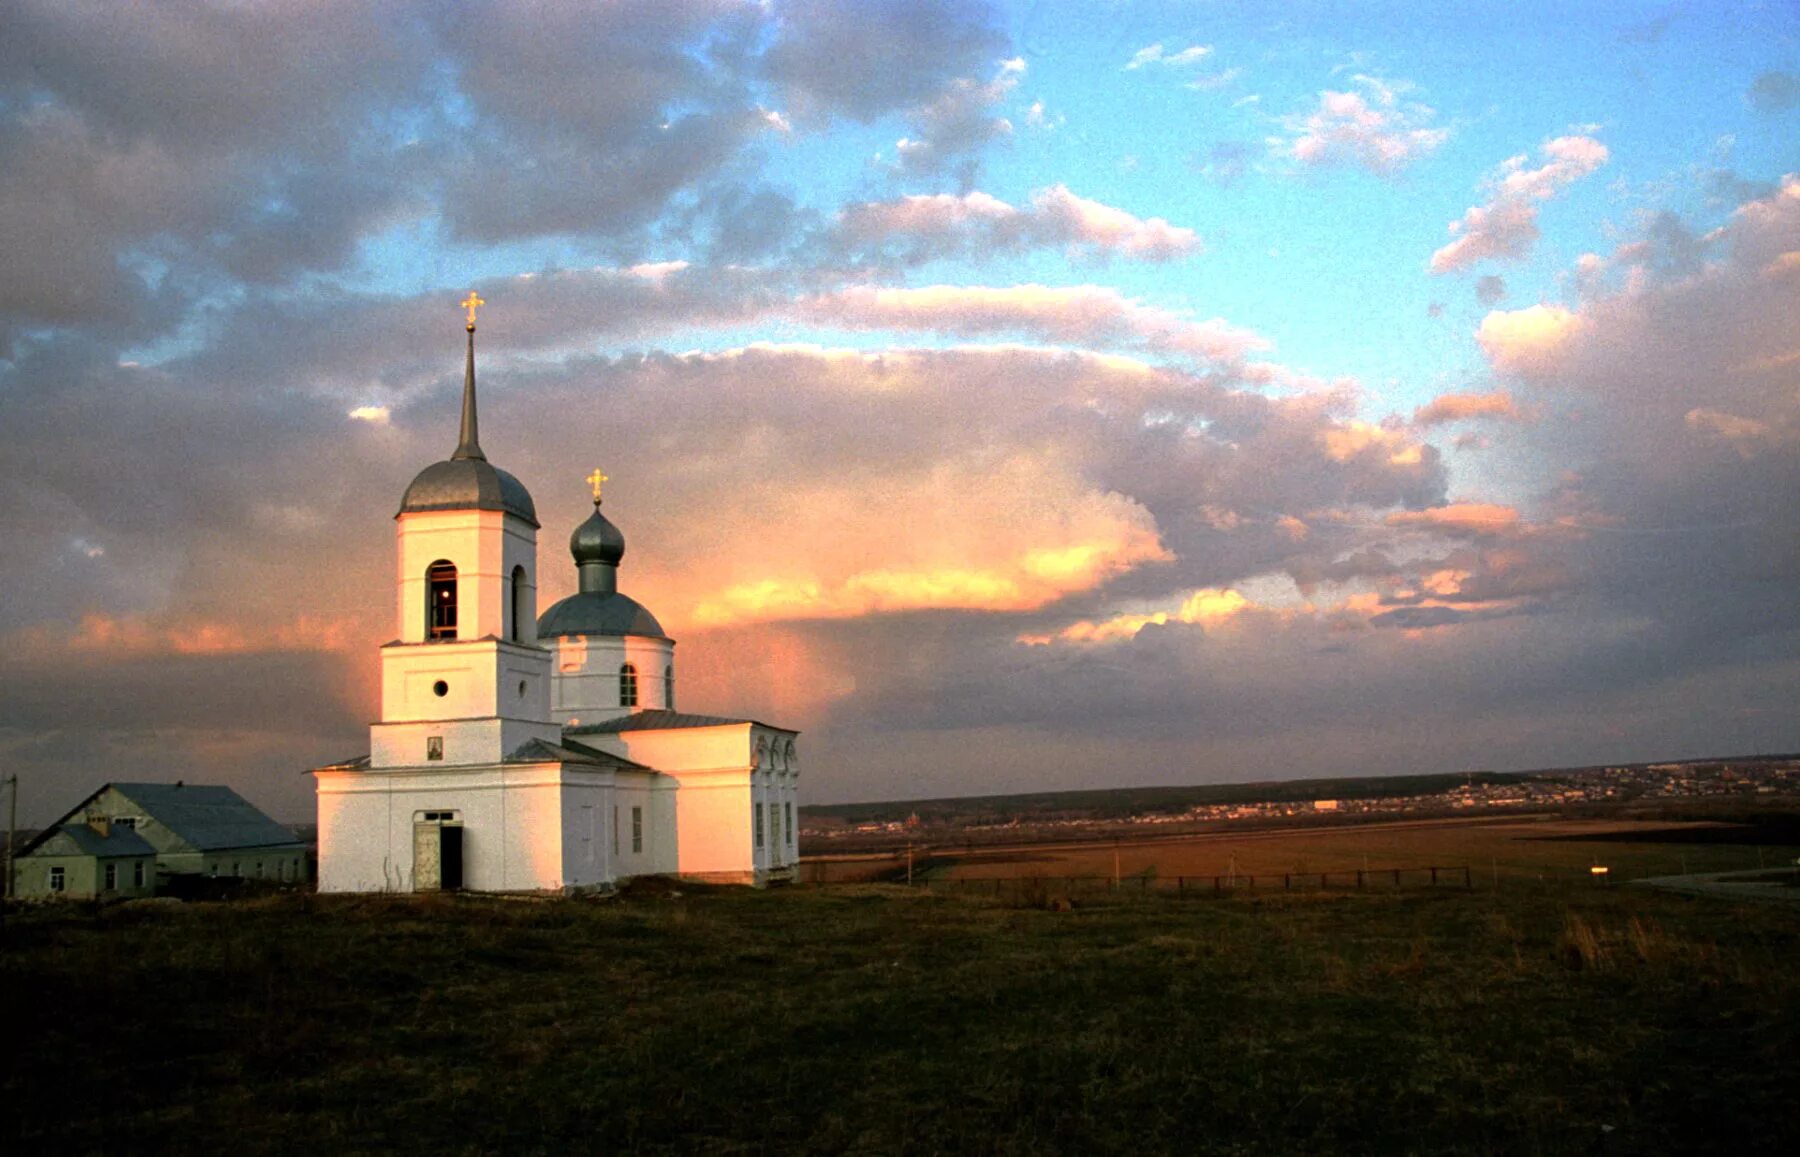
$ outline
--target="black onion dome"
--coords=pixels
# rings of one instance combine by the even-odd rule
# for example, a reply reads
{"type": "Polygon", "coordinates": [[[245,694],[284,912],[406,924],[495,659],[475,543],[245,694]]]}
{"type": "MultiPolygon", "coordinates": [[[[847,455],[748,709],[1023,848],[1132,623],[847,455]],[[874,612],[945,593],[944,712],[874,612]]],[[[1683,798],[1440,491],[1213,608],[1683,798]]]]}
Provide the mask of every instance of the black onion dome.
{"type": "Polygon", "coordinates": [[[538,620],[537,634],[540,639],[567,636],[637,636],[661,639],[669,638],[651,612],[629,597],[619,592],[588,591],[574,594],[553,605],[538,620]]]}
{"type": "Polygon", "coordinates": [[[434,463],[419,473],[405,492],[399,513],[465,509],[501,510],[523,519],[535,528],[539,526],[533,501],[525,486],[515,477],[480,458],[462,457],[434,463]]]}
{"type": "Polygon", "coordinates": [[[622,558],[625,548],[625,542],[621,531],[603,515],[597,505],[592,515],[575,529],[570,538],[570,551],[578,567],[590,563],[601,563],[617,566],[622,558]]]}

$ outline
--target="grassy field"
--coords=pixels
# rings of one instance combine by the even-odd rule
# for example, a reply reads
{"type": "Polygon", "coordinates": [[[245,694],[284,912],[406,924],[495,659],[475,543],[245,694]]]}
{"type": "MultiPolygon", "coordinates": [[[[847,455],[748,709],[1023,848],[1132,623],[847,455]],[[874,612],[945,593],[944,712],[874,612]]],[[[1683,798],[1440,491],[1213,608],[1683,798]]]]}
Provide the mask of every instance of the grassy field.
{"type": "MultiPolygon", "coordinates": [[[[1606,865],[1615,881],[1654,875],[1746,870],[1794,864],[1800,846],[1773,841],[1792,834],[1784,827],[1766,838],[1753,828],[1672,822],[1572,819],[1544,816],[1494,819],[1431,821],[1213,833],[1173,838],[1127,838],[1116,842],[1045,844],[1021,848],[932,848],[922,879],[1055,876],[1111,877],[1116,866],[1121,876],[1202,877],[1231,874],[1260,876],[1467,865],[1480,880],[1585,881],[1593,865],[1606,865]]],[[[885,855],[818,865],[816,879],[853,879],[892,873],[905,857],[885,855]]]]}
{"type": "Polygon", "coordinates": [[[9,1043],[0,1094],[3,1135],[11,1151],[431,1152],[1180,1153],[1789,1153],[1800,1151],[1800,919],[1795,910],[1521,880],[1493,889],[1202,899],[1123,893],[1057,905],[881,887],[777,890],[645,889],[614,899],[535,902],[473,897],[338,899],[295,894],[233,904],[74,906],[10,914],[0,932],[0,1012],[9,1043]]]}

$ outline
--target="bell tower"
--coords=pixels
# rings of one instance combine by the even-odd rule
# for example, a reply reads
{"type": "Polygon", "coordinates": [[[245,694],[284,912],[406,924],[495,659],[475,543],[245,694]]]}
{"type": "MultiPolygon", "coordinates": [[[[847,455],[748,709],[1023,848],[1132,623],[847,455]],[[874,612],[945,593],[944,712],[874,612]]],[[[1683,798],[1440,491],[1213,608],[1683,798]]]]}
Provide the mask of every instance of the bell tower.
{"type": "Polygon", "coordinates": [[[478,298],[473,292],[462,304],[468,309],[466,366],[459,442],[450,458],[427,467],[409,485],[397,514],[397,639],[383,646],[381,721],[371,726],[371,769],[496,765],[531,740],[559,741],[562,732],[550,712],[551,655],[539,645],[536,627],[536,534],[539,526],[530,494],[514,476],[491,465],[479,445],[474,344],[478,298]]]}

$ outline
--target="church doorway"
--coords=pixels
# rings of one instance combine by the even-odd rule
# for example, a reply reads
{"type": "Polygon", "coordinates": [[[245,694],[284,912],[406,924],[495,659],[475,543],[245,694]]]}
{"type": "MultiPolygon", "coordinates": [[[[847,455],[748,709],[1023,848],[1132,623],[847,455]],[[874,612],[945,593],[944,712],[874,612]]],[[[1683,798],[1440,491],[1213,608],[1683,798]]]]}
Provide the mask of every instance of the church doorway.
{"type": "Polygon", "coordinates": [[[463,860],[463,828],[459,813],[452,811],[428,811],[416,813],[414,828],[414,890],[421,892],[460,890],[464,885],[463,860]]]}

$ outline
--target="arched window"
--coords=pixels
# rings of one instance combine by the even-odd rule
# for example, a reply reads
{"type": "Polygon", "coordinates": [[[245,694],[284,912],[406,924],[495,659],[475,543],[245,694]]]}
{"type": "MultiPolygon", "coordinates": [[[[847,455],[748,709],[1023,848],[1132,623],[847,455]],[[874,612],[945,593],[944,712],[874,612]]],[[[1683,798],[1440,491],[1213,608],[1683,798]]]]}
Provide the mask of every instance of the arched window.
{"type": "Polygon", "coordinates": [[[785,742],[783,750],[784,758],[784,765],[787,770],[794,771],[795,751],[795,746],[793,741],[790,739],[785,742]]]}
{"type": "Polygon", "coordinates": [[[428,640],[448,640],[457,638],[457,572],[454,564],[446,560],[438,560],[429,566],[426,577],[426,632],[428,640]]]}
{"type": "Polygon", "coordinates": [[[620,705],[626,707],[634,707],[638,705],[638,686],[637,671],[634,665],[627,663],[621,666],[619,673],[619,683],[620,705]]]}
{"type": "Polygon", "coordinates": [[[672,711],[675,707],[675,681],[673,664],[666,666],[664,676],[664,704],[665,708],[672,711]]]}
{"type": "Polygon", "coordinates": [[[509,638],[516,642],[523,641],[525,630],[524,626],[528,612],[526,588],[526,572],[522,566],[515,566],[512,572],[510,589],[511,599],[511,617],[509,638]]]}

